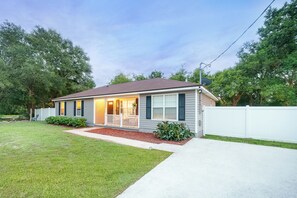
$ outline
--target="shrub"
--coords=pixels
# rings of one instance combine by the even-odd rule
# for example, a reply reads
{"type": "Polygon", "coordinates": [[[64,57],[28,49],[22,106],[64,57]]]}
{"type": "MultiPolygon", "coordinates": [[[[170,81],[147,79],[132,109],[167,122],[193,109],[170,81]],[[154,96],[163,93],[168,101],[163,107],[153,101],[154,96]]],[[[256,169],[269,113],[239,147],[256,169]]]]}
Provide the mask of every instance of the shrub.
{"type": "Polygon", "coordinates": [[[76,128],[81,127],[86,127],[86,119],[84,118],[67,117],[64,116],[51,116],[45,119],[46,123],[51,124],[58,125],[62,125],[76,127],[76,128]]]}
{"type": "Polygon", "coordinates": [[[193,134],[186,125],[187,124],[174,122],[163,121],[162,123],[158,123],[157,125],[157,129],[154,133],[156,137],[163,140],[180,141],[190,138],[194,136],[194,132],[193,134]]]}

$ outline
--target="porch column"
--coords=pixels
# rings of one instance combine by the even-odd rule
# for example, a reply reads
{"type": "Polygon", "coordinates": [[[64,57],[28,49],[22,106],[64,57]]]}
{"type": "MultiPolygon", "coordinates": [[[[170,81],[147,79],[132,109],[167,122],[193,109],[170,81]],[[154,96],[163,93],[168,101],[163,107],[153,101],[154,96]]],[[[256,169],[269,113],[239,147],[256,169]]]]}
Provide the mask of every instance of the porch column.
{"type": "Polygon", "coordinates": [[[107,100],[105,97],[105,108],[104,117],[105,115],[104,121],[104,125],[107,125],[107,100]]]}
{"type": "Polygon", "coordinates": [[[122,123],[124,123],[122,121],[123,117],[121,112],[120,114],[120,127],[122,127],[122,123]]]}

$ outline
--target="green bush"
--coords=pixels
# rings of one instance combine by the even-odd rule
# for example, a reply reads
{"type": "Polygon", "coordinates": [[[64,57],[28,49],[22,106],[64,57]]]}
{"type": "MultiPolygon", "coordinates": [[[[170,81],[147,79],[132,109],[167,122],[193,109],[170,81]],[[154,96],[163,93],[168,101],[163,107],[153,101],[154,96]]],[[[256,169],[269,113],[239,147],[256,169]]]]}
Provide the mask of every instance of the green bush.
{"type": "Polygon", "coordinates": [[[172,122],[165,121],[161,123],[158,123],[157,125],[157,129],[154,133],[156,137],[163,140],[180,141],[190,138],[194,136],[194,132],[193,134],[186,125],[187,124],[182,123],[172,122]]]}
{"type": "Polygon", "coordinates": [[[45,120],[48,124],[61,125],[76,127],[77,128],[82,127],[86,127],[86,119],[84,118],[67,117],[65,117],[67,116],[51,116],[45,119],[45,120]]]}

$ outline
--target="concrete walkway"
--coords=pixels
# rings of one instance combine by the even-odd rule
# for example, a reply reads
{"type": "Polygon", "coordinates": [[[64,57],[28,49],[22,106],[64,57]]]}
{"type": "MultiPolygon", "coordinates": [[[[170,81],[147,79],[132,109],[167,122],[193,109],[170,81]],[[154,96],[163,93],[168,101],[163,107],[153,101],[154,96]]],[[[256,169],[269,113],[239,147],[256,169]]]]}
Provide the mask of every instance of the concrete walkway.
{"type": "Polygon", "coordinates": [[[176,152],[183,147],[180,145],[167,144],[165,143],[158,144],[146,142],[135,140],[118,137],[111,136],[98,134],[89,132],[85,132],[87,131],[100,128],[101,127],[93,127],[91,128],[84,128],[80,129],[66,130],[65,132],[74,134],[91,138],[98,139],[111,142],[120,144],[125,145],[141,148],[146,149],[154,149],[172,152],[176,152]]]}
{"type": "Polygon", "coordinates": [[[266,197],[281,197],[288,198],[297,196],[297,150],[284,149],[275,147],[269,147],[239,143],[225,142],[212,140],[200,139],[193,139],[131,186],[118,197],[123,198],[135,198],[139,197],[143,198],[150,197],[148,198],[172,197],[176,198],[201,197],[226,197],[230,198],[245,197],[261,198],[266,197]]]}

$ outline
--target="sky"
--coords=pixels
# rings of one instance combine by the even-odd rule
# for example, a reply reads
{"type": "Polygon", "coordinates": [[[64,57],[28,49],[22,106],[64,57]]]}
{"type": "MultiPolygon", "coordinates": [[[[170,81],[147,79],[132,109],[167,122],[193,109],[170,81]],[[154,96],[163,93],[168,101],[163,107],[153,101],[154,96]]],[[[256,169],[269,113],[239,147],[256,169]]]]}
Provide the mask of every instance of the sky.
{"type": "MultiPolygon", "coordinates": [[[[92,67],[94,80],[97,86],[101,86],[107,84],[113,76],[121,72],[128,74],[142,74],[147,75],[154,70],[161,70],[167,76],[179,70],[182,66],[188,71],[192,71],[199,66],[200,62],[208,63],[220,53],[242,33],[244,29],[252,23],[272,0],[140,0],[31,0],[1,0],[0,13],[0,23],[7,21],[15,23],[29,32],[37,25],[56,30],[64,38],[69,39],[76,45],[81,47],[88,55],[92,67]]],[[[258,39],[257,29],[263,25],[264,18],[262,17],[227,53],[205,70],[212,73],[234,66],[238,60],[236,54],[244,43],[250,41],[258,39]]],[[[281,7],[286,0],[276,0],[272,6],[281,7]]]]}

